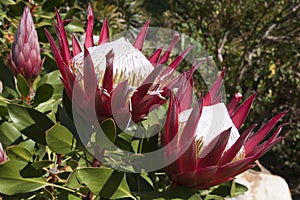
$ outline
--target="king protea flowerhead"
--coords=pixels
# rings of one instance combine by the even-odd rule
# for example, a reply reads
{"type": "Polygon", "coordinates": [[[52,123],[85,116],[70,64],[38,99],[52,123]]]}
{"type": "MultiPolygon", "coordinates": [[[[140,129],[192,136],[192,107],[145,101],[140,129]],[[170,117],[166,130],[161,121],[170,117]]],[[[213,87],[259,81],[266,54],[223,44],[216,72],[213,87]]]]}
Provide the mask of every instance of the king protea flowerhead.
{"type": "Polygon", "coordinates": [[[239,106],[242,96],[238,92],[227,106],[219,101],[221,97],[217,96],[224,74],[224,70],[221,75],[205,97],[200,99],[195,105],[193,109],[182,109],[177,98],[173,96],[171,97],[165,126],[165,131],[163,137],[163,144],[168,146],[165,157],[167,159],[177,153],[179,158],[174,162],[166,167],[167,174],[172,182],[172,186],[185,186],[194,190],[205,189],[233,179],[237,175],[254,166],[253,162],[268,151],[272,146],[282,140],[283,137],[278,136],[284,124],[278,126],[275,132],[267,139],[265,138],[271,130],[284,115],[286,113],[281,113],[275,116],[257,131],[252,131],[256,125],[250,127],[241,133],[239,132],[242,124],[247,116],[256,94],[252,95],[239,106]],[[169,145],[174,138],[176,141],[172,142],[173,146],[169,145]]]}
{"type": "Polygon", "coordinates": [[[138,35],[133,45],[123,37],[114,41],[110,41],[109,30],[107,20],[104,20],[99,39],[98,44],[94,46],[93,39],[93,24],[94,16],[90,6],[88,7],[88,20],[83,49],[74,34],[72,37],[72,51],[70,50],[64,25],[67,21],[63,21],[58,11],[56,11],[56,16],[57,22],[55,25],[56,34],[59,44],[59,49],[56,45],[54,40],[49,32],[45,30],[53,52],[56,62],[61,73],[61,78],[68,96],[83,110],[87,113],[89,113],[86,108],[95,104],[98,121],[102,121],[108,118],[118,118],[118,121],[128,121],[127,119],[137,122],[144,119],[151,109],[155,108],[155,105],[160,105],[166,102],[166,98],[169,94],[170,89],[184,86],[177,80],[185,78],[191,87],[192,81],[192,74],[197,65],[196,62],[191,69],[175,79],[170,78],[172,73],[187,54],[191,48],[186,49],[167,67],[163,69],[163,65],[167,62],[174,46],[179,39],[179,35],[176,33],[167,50],[162,54],[163,49],[159,47],[148,59],[141,52],[150,21],[148,20],[138,35]],[[77,98],[73,94],[75,89],[77,98]],[[90,102],[95,100],[95,103],[90,102]]]}
{"type": "Polygon", "coordinates": [[[0,164],[8,159],[7,158],[7,157],[4,151],[1,142],[0,145],[0,164]]]}
{"type": "Polygon", "coordinates": [[[32,16],[28,7],[25,7],[15,35],[14,40],[10,54],[8,65],[14,75],[20,74],[29,82],[27,83],[32,83],[39,74],[41,70],[43,63],[40,56],[40,50],[38,38],[35,28],[32,16]]]}

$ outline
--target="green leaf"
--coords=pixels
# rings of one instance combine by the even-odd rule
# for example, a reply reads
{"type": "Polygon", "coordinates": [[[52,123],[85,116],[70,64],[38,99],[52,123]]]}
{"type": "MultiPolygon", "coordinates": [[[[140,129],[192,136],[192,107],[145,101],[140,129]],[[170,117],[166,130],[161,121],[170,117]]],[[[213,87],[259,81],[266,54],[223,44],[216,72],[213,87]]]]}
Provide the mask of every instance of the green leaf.
{"type": "Polygon", "coordinates": [[[23,97],[27,97],[30,91],[29,86],[25,78],[20,74],[18,74],[17,77],[17,87],[19,91],[23,97]]]}
{"type": "Polygon", "coordinates": [[[110,119],[107,119],[103,122],[102,122],[100,126],[96,132],[96,138],[95,136],[96,144],[100,146],[98,147],[105,148],[112,146],[115,141],[117,133],[116,132],[116,126],[113,120],[114,119],[108,118],[110,119]]]}
{"type": "Polygon", "coordinates": [[[72,152],[75,144],[75,139],[71,132],[65,127],[59,124],[55,124],[54,126],[49,129],[46,133],[46,141],[50,149],[55,152],[61,154],[66,154],[72,152]]]}
{"type": "Polygon", "coordinates": [[[48,100],[49,99],[50,99],[53,93],[54,89],[50,84],[44,84],[38,87],[34,97],[34,105],[37,105],[48,100]]]}
{"type": "Polygon", "coordinates": [[[68,194],[68,198],[67,196],[68,200],[80,200],[83,198],[80,198],[72,194],[68,194]]]}
{"type": "Polygon", "coordinates": [[[190,190],[190,189],[183,187],[178,187],[180,186],[173,188],[169,190],[162,192],[156,192],[158,191],[150,192],[143,192],[145,191],[139,192],[135,192],[135,194],[139,196],[153,199],[155,198],[159,198],[172,199],[177,198],[184,199],[188,199],[192,197],[194,198],[195,192],[190,190]]]}
{"type": "Polygon", "coordinates": [[[248,190],[247,187],[244,186],[240,184],[236,183],[233,181],[230,181],[223,183],[217,186],[212,190],[211,194],[216,195],[223,197],[231,197],[236,196],[245,192],[248,190]]]}
{"type": "MultiPolygon", "coordinates": [[[[1,71],[0,75],[0,79],[5,87],[6,86],[7,86],[12,89],[15,89],[15,81],[13,76],[11,72],[8,67],[4,64],[2,58],[0,58],[0,71],[1,71]]],[[[0,0],[0,3],[5,2],[10,2],[5,0],[0,0]]]]}
{"type": "Polygon", "coordinates": [[[76,7],[71,7],[67,12],[66,17],[65,15],[65,19],[70,19],[77,13],[79,13],[83,11],[82,8],[76,7]]]}
{"type": "Polygon", "coordinates": [[[54,89],[52,98],[57,99],[62,98],[63,86],[63,85],[59,77],[60,77],[60,73],[59,70],[55,70],[43,76],[39,82],[37,83],[37,87],[39,87],[46,83],[51,85],[54,89]]]}
{"type": "Polygon", "coordinates": [[[8,109],[9,115],[11,119],[14,123],[18,130],[31,139],[41,144],[46,144],[45,135],[46,130],[47,130],[55,124],[46,116],[42,113],[39,112],[33,109],[14,104],[8,104],[8,109]]]}
{"type": "Polygon", "coordinates": [[[46,0],[46,1],[42,6],[42,10],[51,12],[52,10],[53,12],[55,7],[58,7],[65,1],[61,0],[54,0],[56,1],[50,0],[46,0]]]}
{"type": "Polygon", "coordinates": [[[11,124],[7,122],[3,122],[0,126],[0,139],[1,143],[5,146],[9,146],[10,145],[18,139],[22,134],[18,131],[16,127],[15,127],[11,124]]]}
{"type": "Polygon", "coordinates": [[[79,19],[75,18],[72,19],[74,20],[65,27],[66,29],[67,30],[73,32],[79,32],[83,33],[85,31],[82,25],[82,23],[79,19]]]}
{"type": "Polygon", "coordinates": [[[201,195],[195,194],[188,199],[190,200],[204,200],[199,196],[201,195]]]}
{"type": "Polygon", "coordinates": [[[18,144],[20,146],[24,147],[30,151],[31,153],[35,153],[36,148],[35,150],[35,148],[36,142],[30,139],[27,139],[23,141],[18,144]]]}
{"type": "Polygon", "coordinates": [[[248,191],[248,188],[245,186],[234,181],[233,180],[232,185],[230,193],[231,197],[232,197],[236,196],[241,195],[248,191]]]}
{"type": "Polygon", "coordinates": [[[22,161],[26,162],[31,161],[32,161],[32,156],[33,156],[31,152],[26,148],[18,145],[14,145],[16,146],[11,146],[7,148],[7,154],[10,159],[22,161]]]}
{"type": "Polygon", "coordinates": [[[205,200],[224,200],[224,198],[220,196],[216,195],[212,195],[211,194],[207,195],[204,199],[205,200]]]}
{"type": "Polygon", "coordinates": [[[82,183],[79,179],[78,175],[77,170],[76,170],[72,172],[69,176],[67,180],[66,186],[72,189],[77,189],[81,187],[82,187],[82,183]]]}
{"type": "Polygon", "coordinates": [[[4,5],[5,6],[12,5],[16,4],[16,2],[12,0],[0,0],[0,4],[4,5]]]}
{"type": "Polygon", "coordinates": [[[35,25],[36,29],[37,28],[48,26],[52,26],[53,24],[49,21],[42,21],[35,25]]]}
{"type": "Polygon", "coordinates": [[[10,160],[0,165],[0,193],[8,195],[14,195],[20,193],[26,193],[38,190],[46,186],[52,185],[43,178],[41,177],[31,178],[24,178],[20,175],[20,171],[25,167],[27,163],[22,162],[15,160],[10,160]]]}
{"type": "Polygon", "coordinates": [[[158,125],[156,126],[151,126],[147,131],[148,138],[143,138],[142,147],[142,152],[144,153],[156,151],[158,147],[158,132],[161,128],[162,127],[158,125]],[[148,137],[151,135],[153,135],[152,137],[148,137]],[[152,134],[148,134],[150,131],[151,133],[152,134]]]}
{"type": "MultiPolygon", "coordinates": [[[[3,117],[7,116],[8,114],[6,106],[0,105],[0,116],[3,117]]],[[[1,103],[0,102],[0,104],[1,104],[1,103]]]]}
{"type": "Polygon", "coordinates": [[[112,170],[113,169],[103,168],[82,168],[77,170],[78,175],[81,181],[86,184],[93,193],[98,195],[104,198],[115,199],[122,198],[126,198],[126,197],[135,199],[133,195],[132,195],[128,186],[125,179],[124,173],[112,170]]]}
{"type": "Polygon", "coordinates": [[[144,192],[146,191],[151,192],[149,191],[154,191],[154,189],[151,185],[145,178],[141,176],[141,174],[128,173],[127,175],[126,173],[126,179],[131,191],[137,191],[135,192],[144,191],[144,192]]]}
{"type": "Polygon", "coordinates": [[[68,162],[67,160],[67,165],[73,169],[71,170],[75,170],[78,166],[79,165],[78,161],[73,160],[69,160],[68,162]]]}
{"type": "Polygon", "coordinates": [[[54,71],[49,73],[43,76],[39,82],[37,84],[37,88],[38,88],[45,84],[50,84],[53,88],[53,93],[51,97],[46,101],[43,102],[38,105],[37,105],[36,109],[43,113],[46,112],[51,111],[56,113],[58,107],[62,100],[63,88],[62,82],[61,81],[59,77],[60,76],[60,72],[57,70],[54,71]]]}
{"type": "Polygon", "coordinates": [[[41,161],[35,162],[30,165],[36,169],[36,170],[40,170],[45,167],[47,167],[52,164],[53,164],[53,161],[47,160],[43,160],[41,161]]]}

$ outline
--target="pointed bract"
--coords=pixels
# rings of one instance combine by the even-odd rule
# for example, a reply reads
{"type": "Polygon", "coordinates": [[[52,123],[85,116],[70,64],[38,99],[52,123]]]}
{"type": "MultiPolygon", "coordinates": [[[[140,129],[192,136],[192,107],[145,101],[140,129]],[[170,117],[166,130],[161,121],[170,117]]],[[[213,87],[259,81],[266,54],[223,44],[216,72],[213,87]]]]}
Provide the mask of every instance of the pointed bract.
{"type": "Polygon", "coordinates": [[[235,94],[231,101],[230,102],[227,106],[228,112],[231,117],[233,113],[237,107],[243,96],[241,96],[243,95],[239,93],[235,93],[235,94]]]}
{"type": "Polygon", "coordinates": [[[103,22],[103,24],[100,35],[98,43],[98,45],[100,45],[104,43],[109,42],[109,29],[107,19],[105,18],[103,22]]]}
{"type": "Polygon", "coordinates": [[[176,44],[179,40],[179,34],[176,32],[175,32],[172,40],[171,43],[166,51],[160,59],[158,64],[165,64],[168,60],[172,51],[172,50],[176,44]]]}
{"type": "Polygon", "coordinates": [[[210,89],[208,93],[206,95],[204,99],[204,106],[214,105],[212,104],[214,103],[216,98],[217,98],[217,95],[221,87],[223,79],[225,74],[226,68],[224,68],[222,72],[216,81],[210,89]]]}
{"type": "MultiPolygon", "coordinates": [[[[281,113],[273,118],[256,133],[253,133],[254,125],[249,128],[239,136],[234,130],[238,130],[248,114],[250,107],[255,97],[255,94],[251,96],[237,109],[236,108],[240,100],[240,95],[236,95],[236,97],[225,110],[231,110],[231,116],[227,113],[229,118],[231,117],[231,122],[224,118],[225,124],[231,123],[232,127],[225,129],[226,125],[221,132],[210,140],[208,138],[209,135],[213,134],[213,131],[202,132],[207,128],[200,125],[211,126],[214,124],[208,121],[200,121],[211,114],[207,113],[213,111],[212,107],[217,107],[219,103],[211,105],[211,99],[215,102],[220,99],[217,95],[224,75],[224,71],[209,91],[211,96],[206,95],[206,106],[202,103],[200,107],[191,111],[190,109],[178,113],[180,117],[179,120],[172,113],[178,112],[179,100],[175,108],[173,101],[170,101],[167,118],[164,129],[163,141],[170,141],[174,136],[172,129],[180,136],[176,146],[168,147],[168,156],[174,156],[174,152],[178,151],[182,154],[177,155],[177,160],[168,165],[165,169],[167,174],[172,182],[172,187],[181,186],[188,187],[193,190],[205,189],[234,179],[235,176],[253,167],[253,162],[268,151],[274,145],[284,138],[278,136],[282,128],[285,124],[280,125],[267,141],[261,143],[277,122],[286,113],[281,113]],[[201,114],[201,109],[206,109],[205,114],[202,114],[200,118],[195,114],[198,109],[201,114]],[[188,143],[191,138],[193,143],[188,143]],[[188,113],[189,119],[186,119],[188,113]],[[206,140],[210,141],[209,144],[206,140]]],[[[178,83],[174,81],[171,85],[175,87],[178,83]]],[[[223,95],[220,92],[219,96],[223,95]]],[[[170,158],[166,158],[168,161],[170,158]]]]}
{"type": "Polygon", "coordinates": [[[91,6],[89,3],[88,10],[88,19],[86,31],[85,43],[84,44],[86,48],[88,48],[94,46],[93,41],[93,30],[94,16],[93,12],[91,8],[91,6]]]}
{"type": "Polygon", "coordinates": [[[78,40],[74,34],[72,34],[72,44],[73,56],[75,56],[80,53],[82,52],[80,45],[78,41],[78,40]]]}
{"type": "Polygon", "coordinates": [[[143,46],[144,41],[146,36],[150,21],[150,19],[148,19],[145,24],[144,26],[137,36],[133,46],[137,49],[141,51],[143,46]]]}
{"type": "Polygon", "coordinates": [[[252,95],[238,108],[236,110],[232,115],[231,117],[233,122],[237,129],[240,129],[241,126],[248,115],[249,112],[252,104],[256,96],[256,93],[255,93],[252,95]]]}

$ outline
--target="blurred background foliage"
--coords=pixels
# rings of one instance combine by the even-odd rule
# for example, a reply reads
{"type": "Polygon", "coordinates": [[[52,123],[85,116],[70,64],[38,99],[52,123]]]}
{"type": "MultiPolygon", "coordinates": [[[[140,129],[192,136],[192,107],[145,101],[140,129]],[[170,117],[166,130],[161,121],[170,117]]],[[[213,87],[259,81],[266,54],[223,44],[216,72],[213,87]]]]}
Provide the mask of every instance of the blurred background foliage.
{"type": "MultiPolygon", "coordinates": [[[[284,128],[285,140],[274,148],[260,160],[274,173],[283,176],[289,184],[294,196],[299,198],[300,190],[300,107],[300,18],[300,2],[296,0],[272,0],[268,1],[258,0],[240,0],[236,1],[226,0],[218,1],[208,0],[100,0],[98,1],[90,1],[95,15],[95,30],[100,30],[93,34],[99,34],[104,18],[108,19],[112,35],[127,30],[141,27],[146,20],[151,17],[151,26],[169,28],[188,35],[198,41],[213,58],[220,70],[225,66],[227,70],[225,78],[225,86],[228,100],[236,91],[248,96],[251,91],[258,91],[258,96],[246,125],[253,123],[263,124],[275,114],[284,110],[289,110],[285,120],[291,123],[284,128]]],[[[55,7],[59,8],[64,19],[72,19],[67,26],[67,30],[78,33],[83,33],[86,21],[88,0],[0,0],[1,11],[0,16],[0,55],[6,64],[8,53],[12,43],[14,34],[24,6],[28,5],[33,15],[41,44],[43,57],[47,57],[44,66],[44,73],[56,70],[56,65],[52,57],[43,29],[46,28],[53,33],[56,31],[52,28],[52,20],[55,15],[54,11],[55,7]]]]}

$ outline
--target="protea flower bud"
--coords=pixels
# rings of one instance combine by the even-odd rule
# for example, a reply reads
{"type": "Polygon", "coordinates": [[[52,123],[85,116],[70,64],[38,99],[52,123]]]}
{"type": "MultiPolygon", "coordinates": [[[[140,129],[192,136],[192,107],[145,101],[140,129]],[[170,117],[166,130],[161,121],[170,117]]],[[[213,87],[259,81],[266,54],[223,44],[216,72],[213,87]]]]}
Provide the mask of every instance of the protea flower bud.
{"type": "Polygon", "coordinates": [[[28,83],[32,83],[39,74],[43,63],[40,56],[40,50],[37,33],[35,29],[34,23],[29,8],[25,7],[15,35],[14,40],[10,54],[8,65],[14,75],[20,74],[26,79],[28,83]]]}
{"type": "Polygon", "coordinates": [[[4,151],[1,142],[0,145],[0,164],[6,160],[7,160],[7,157],[4,151]]]}
{"type": "Polygon", "coordinates": [[[254,166],[253,162],[264,154],[275,144],[284,139],[279,134],[284,124],[279,125],[275,132],[267,139],[263,141],[279,120],[284,116],[285,112],[279,114],[275,116],[261,128],[255,132],[253,130],[256,125],[250,127],[240,134],[240,128],[247,116],[256,94],[253,94],[238,107],[239,102],[241,99],[241,94],[237,93],[232,101],[226,107],[225,104],[220,102],[217,96],[221,81],[224,73],[222,73],[207,95],[196,104],[193,109],[187,109],[183,111],[177,98],[173,97],[170,100],[169,108],[165,126],[165,132],[163,138],[163,143],[168,147],[165,155],[166,163],[170,163],[169,160],[174,158],[174,154],[177,159],[166,167],[167,174],[171,180],[173,186],[183,186],[188,187],[194,190],[205,189],[232,180],[237,175],[254,166]]]}

